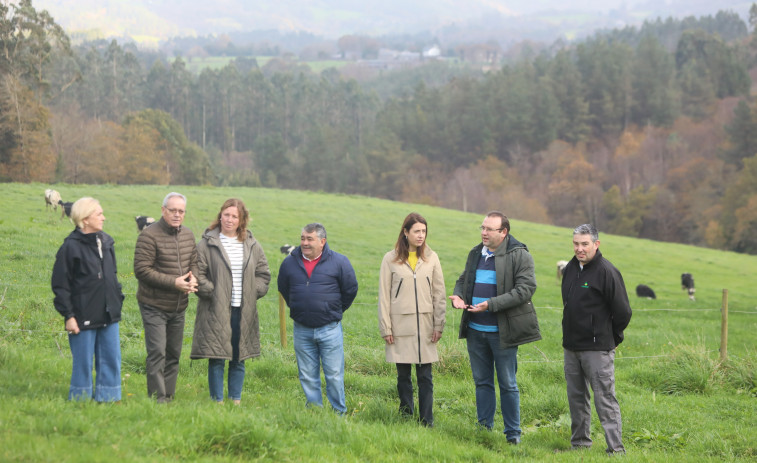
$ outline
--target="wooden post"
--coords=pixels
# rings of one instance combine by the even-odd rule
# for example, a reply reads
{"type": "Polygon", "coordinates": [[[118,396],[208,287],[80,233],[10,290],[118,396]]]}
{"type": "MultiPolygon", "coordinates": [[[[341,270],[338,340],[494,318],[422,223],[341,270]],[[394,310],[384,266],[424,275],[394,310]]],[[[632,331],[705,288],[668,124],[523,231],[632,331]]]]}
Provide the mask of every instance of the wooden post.
{"type": "Polygon", "coordinates": [[[723,289],[722,301],[721,316],[721,332],[720,355],[720,361],[723,362],[727,360],[727,353],[728,331],[728,289],[723,289]]]}
{"type": "Polygon", "coordinates": [[[287,346],[286,321],[285,301],[282,295],[279,292],[279,308],[280,338],[281,346],[286,349],[287,346]]]}

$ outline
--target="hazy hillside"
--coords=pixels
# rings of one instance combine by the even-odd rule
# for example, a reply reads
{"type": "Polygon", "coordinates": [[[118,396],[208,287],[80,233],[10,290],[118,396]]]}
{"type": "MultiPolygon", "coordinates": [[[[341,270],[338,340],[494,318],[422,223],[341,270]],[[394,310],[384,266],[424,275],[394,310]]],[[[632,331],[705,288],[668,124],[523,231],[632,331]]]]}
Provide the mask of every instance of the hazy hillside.
{"type": "MultiPolygon", "coordinates": [[[[436,31],[452,24],[459,28],[511,37],[551,40],[559,36],[579,36],[603,27],[615,27],[639,23],[647,18],[713,14],[718,10],[731,9],[746,17],[751,2],[740,0],[665,0],[659,1],[637,0],[577,0],[568,4],[556,0],[514,1],[492,0],[366,0],[359,2],[348,0],[282,0],[275,2],[252,2],[244,0],[229,0],[218,2],[185,0],[33,0],[35,7],[48,10],[59,23],[70,32],[99,30],[102,36],[131,36],[142,40],[171,37],[179,35],[202,35],[257,30],[305,31],[331,38],[352,33],[376,35],[414,33],[426,30],[436,31]]],[[[502,42],[503,37],[491,37],[502,42]]]]}

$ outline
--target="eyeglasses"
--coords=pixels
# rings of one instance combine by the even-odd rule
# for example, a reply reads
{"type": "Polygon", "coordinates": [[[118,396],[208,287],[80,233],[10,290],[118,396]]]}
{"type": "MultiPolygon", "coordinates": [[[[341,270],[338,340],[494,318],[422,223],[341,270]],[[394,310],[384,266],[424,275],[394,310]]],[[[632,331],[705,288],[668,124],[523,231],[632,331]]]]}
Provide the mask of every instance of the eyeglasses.
{"type": "Polygon", "coordinates": [[[478,229],[483,232],[484,231],[486,231],[487,233],[491,233],[497,231],[501,231],[505,228],[494,229],[482,226],[478,227],[478,229]]]}
{"type": "Polygon", "coordinates": [[[184,215],[186,211],[182,209],[165,209],[172,215],[184,215]]]}

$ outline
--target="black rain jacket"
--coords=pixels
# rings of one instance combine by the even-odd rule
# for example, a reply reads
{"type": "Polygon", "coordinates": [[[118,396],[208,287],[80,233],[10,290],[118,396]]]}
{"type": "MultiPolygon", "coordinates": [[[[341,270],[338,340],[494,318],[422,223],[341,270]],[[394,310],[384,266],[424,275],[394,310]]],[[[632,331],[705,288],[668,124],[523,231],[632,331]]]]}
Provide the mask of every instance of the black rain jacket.
{"type": "Polygon", "coordinates": [[[103,232],[84,234],[77,228],[69,234],[57,252],[51,280],[55,308],[66,320],[75,316],[80,330],[96,329],[120,321],[124,296],[121,285],[118,281],[113,238],[103,232]],[[99,254],[96,237],[101,239],[102,259],[99,254]]]}

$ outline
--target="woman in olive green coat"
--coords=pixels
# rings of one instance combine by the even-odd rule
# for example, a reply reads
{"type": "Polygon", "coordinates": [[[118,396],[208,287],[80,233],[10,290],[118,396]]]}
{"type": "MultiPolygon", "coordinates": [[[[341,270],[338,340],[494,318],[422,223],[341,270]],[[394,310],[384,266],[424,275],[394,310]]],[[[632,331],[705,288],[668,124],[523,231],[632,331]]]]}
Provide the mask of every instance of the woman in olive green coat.
{"type": "Polygon", "coordinates": [[[228,397],[236,404],[240,403],[245,371],[244,360],[260,356],[259,325],[256,301],[267,293],[271,276],[265,255],[261,246],[247,228],[249,214],[242,200],[231,198],[224,203],[216,219],[204,233],[197,247],[198,275],[198,301],[191,355],[192,359],[209,358],[208,376],[211,399],[223,402],[223,381],[225,361],[229,360],[228,385],[228,397]]]}
{"type": "Polygon", "coordinates": [[[384,256],[380,269],[378,317],[380,333],[385,341],[386,361],[397,364],[398,379],[397,386],[402,414],[413,415],[413,391],[410,365],[415,364],[419,395],[419,419],[425,426],[433,426],[433,386],[431,364],[438,361],[437,342],[441,338],[445,322],[446,302],[444,280],[438,256],[426,245],[427,223],[423,217],[416,213],[411,213],[405,219],[394,249],[384,256]]]}

